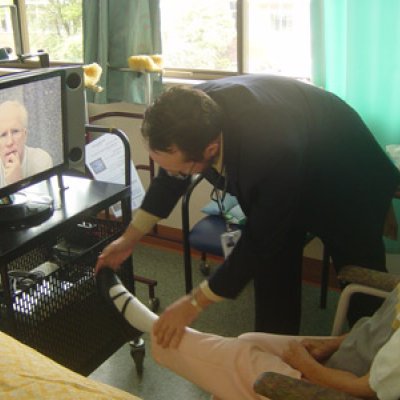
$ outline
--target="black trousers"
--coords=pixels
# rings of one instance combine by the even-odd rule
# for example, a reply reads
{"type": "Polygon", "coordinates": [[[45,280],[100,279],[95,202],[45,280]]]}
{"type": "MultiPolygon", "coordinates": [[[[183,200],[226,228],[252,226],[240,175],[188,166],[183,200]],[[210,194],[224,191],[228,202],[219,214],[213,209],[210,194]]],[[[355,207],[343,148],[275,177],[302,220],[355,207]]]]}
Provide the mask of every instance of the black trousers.
{"type": "Polygon", "coordinates": [[[278,252],[274,252],[276,255],[266,263],[261,259],[256,268],[254,279],[255,299],[255,331],[260,332],[264,332],[286,334],[298,334],[300,326],[301,314],[301,301],[302,257],[306,231],[297,230],[290,233],[282,248],[278,252]]]}
{"type": "MultiPolygon", "coordinates": [[[[296,230],[291,233],[283,246],[274,258],[265,263],[261,260],[256,269],[254,278],[255,300],[255,331],[285,334],[299,334],[301,315],[302,260],[306,232],[302,230],[296,230]]],[[[362,233],[353,231],[349,229],[347,233],[322,238],[333,261],[336,271],[346,265],[356,265],[380,271],[386,271],[385,262],[385,251],[380,228],[377,227],[376,232],[362,233]]],[[[348,314],[348,320],[351,327],[360,317],[371,315],[381,306],[382,300],[375,297],[359,294],[352,296],[348,314]]]]}

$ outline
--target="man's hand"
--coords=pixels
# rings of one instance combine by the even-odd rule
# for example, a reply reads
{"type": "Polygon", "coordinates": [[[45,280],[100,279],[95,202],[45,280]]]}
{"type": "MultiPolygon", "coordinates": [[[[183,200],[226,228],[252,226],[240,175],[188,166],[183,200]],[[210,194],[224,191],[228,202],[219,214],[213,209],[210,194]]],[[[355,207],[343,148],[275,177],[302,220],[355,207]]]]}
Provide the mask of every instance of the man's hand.
{"type": "Polygon", "coordinates": [[[99,256],[95,268],[95,275],[102,267],[106,266],[112,268],[115,272],[125,260],[132,252],[134,245],[128,240],[123,236],[112,242],[107,246],[103,250],[99,256]]]}
{"type": "Polygon", "coordinates": [[[191,324],[197,317],[200,311],[195,308],[190,302],[190,296],[187,295],[182,297],[168,307],[166,309],[155,323],[153,328],[153,332],[159,345],[164,348],[172,347],[177,349],[185,331],[185,327],[191,324]]]}
{"type": "Polygon", "coordinates": [[[22,168],[19,156],[17,152],[14,152],[6,156],[4,168],[5,168],[5,179],[8,185],[9,184],[14,183],[21,179],[22,179],[22,168]]]}
{"type": "Polygon", "coordinates": [[[109,267],[116,271],[125,260],[129,257],[133,250],[137,242],[142,238],[143,234],[131,225],[130,224],[122,235],[122,236],[112,242],[104,248],[102,252],[99,256],[95,268],[95,275],[102,267],[109,267]]]}

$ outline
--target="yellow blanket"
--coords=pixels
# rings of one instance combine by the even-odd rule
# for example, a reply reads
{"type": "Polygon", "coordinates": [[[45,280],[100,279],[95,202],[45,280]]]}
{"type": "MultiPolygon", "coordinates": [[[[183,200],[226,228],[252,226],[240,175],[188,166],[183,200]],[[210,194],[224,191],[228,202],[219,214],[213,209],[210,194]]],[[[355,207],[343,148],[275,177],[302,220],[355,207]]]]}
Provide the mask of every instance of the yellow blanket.
{"type": "Polygon", "coordinates": [[[112,399],[119,400],[139,400],[137,397],[112,387],[89,379],[67,369],[4,333],[0,332],[0,399],[39,400],[67,399],[80,400],[108,400],[112,399]]]}

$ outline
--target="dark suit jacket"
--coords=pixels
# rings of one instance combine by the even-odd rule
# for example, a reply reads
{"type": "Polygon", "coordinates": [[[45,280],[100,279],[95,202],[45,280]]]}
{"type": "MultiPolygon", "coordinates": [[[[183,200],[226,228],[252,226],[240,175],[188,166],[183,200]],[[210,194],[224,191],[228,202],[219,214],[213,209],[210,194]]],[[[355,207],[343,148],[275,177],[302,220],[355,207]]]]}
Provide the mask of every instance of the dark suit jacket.
{"type": "MultiPolygon", "coordinates": [[[[224,113],[223,143],[228,192],[236,195],[247,218],[247,223],[241,239],[231,255],[209,280],[210,288],[216,293],[225,297],[235,297],[254,275],[256,268],[273,268],[273,260],[278,257],[290,232],[294,230],[312,232],[328,242],[346,241],[349,248],[372,235],[381,234],[384,217],[391,197],[400,181],[400,173],[389,160],[357,113],[335,95],[305,83],[283,77],[248,75],[211,81],[196,87],[204,91],[220,105],[224,113]]],[[[187,182],[178,181],[161,172],[149,189],[142,206],[147,211],[161,217],[167,217],[187,186],[187,182]]],[[[204,175],[214,184],[215,180],[209,170],[204,175]]]]}

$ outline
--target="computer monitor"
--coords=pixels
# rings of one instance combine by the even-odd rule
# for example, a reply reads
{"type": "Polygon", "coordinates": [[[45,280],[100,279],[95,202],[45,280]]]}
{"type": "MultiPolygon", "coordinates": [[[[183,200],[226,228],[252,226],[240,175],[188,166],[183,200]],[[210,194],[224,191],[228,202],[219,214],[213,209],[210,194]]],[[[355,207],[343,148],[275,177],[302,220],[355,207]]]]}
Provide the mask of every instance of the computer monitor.
{"type": "MultiPolygon", "coordinates": [[[[68,169],[70,158],[68,141],[74,141],[73,134],[81,134],[84,141],[84,120],[80,121],[81,129],[74,133],[68,129],[68,121],[75,117],[67,106],[70,102],[67,97],[70,89],[68,85],[68,69],[54,69],[36,70],[0,77],[0,223],[11,222],[15,219],[23,218],[26,213],[29,217],[37,211],[43,211],[44,206],[37,207],[26,199],[17,196],[19,192],[23,189],[68,169]]],[[[81,152],[81,148],[73,148],[74,155],[72,159],[76,159],[76,151],[81,152]]],[[[51,203],[47,208],[49,215],[51,211],[51,203]]],[[[74,89],[83,86],[78,84],[74,89]]]]}

